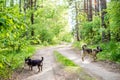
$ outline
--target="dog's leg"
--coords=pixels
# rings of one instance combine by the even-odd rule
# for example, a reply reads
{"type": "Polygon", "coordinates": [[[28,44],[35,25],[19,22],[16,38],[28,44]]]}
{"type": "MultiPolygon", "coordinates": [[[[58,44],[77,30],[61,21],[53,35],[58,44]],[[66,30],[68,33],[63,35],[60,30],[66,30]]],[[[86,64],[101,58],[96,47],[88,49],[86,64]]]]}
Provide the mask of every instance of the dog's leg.
{"type": "Polygon", "coordinates": [[[31,70],[31,66],[29,66],[29,70],[31,70]]]}
{"type": "Polygon", "coordinates": [[[87,53],[83,52],[82,57],[82,61],[84,61],[84,57],[87,55],[85,54],[87,53]]]}
{"type": "Polygon", "coordinates": [[[84,57],[82,55],[82,61],[84,61],[84,57]]]}
{"type": "Polygon", "coordinates": [[[94,57],[94,61],[96,61],[97,57],[95,53],[94,57]]]}
{"type": "Polygon", "coordinates": [[[97,52],[95,51],[93,51],[92,55],[93,53],[93,61],[96,61],[97,57],[97,52]]]}
{"type": "Polygon", "coordinates": [[[39,68],[38,72],[40,72],[40,65],[38,65],[38,70],[39,68]]]}
{"type": "Polygon", "coordinates": [[[31,65],[30,67],[32,72],[32,70],[33,70],[31,65]]]}
{"type": "Polygon", "coordinates": [[[41,65],[41,72],[42,70],[42,66],[44,65],[41,65]]]}

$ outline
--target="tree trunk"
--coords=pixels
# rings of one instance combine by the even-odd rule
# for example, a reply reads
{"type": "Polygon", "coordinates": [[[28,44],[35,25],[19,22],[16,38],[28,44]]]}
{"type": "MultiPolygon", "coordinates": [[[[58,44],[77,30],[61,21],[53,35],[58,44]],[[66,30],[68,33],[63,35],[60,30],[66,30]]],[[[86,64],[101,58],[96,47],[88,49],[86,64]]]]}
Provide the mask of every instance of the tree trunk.
{"type": "Polygon", "coordinates": [[[4,9],[6,6],[6,0],[4,2],[4,9]]]}
{"type": "Polygon", "coordinates": [[[87,3],[89,3],[88,0],[86,2],[86,10],[87,16],[87,20],[89,20],[89,18],[88,7],[89,4],[87,3]]]}
{"type": "Polygon", "coordinates": [[[96,0],[96,12],[99,13],[99,3],[100,5],[99,1],[100,0],[96,0]]]}
{"type": "Polygon", "coordinates": [[[21,5],[21,0],[19,0],[19,11],[22,12],[21,5]]]}
{"type": "Polygon", "coordinates": [[[26,4],[25,0],[24,1],[24,12],[26,15],[26,4]]]}
{"type": "Polygon", "coordinates": [[[79,29],[78,22],[78,6],[77,2],[75,2],[75,6],[76,14],[76,26],[75,24],[76,30],[76,35],[77,41],[80,41],[79,29]]]}
{"type": "Polygon", "coordinates": [[[86,10],[86,0],[84,0],[84,12],[87,13],[86,10]]]}
{"type": "Polygon", "coordinates": [[[37,0],[35,0],[34,3],[34,7],[35,11],[37,9],[37,5],[36,7],[37,0]]]}
{"type": "Polygon", "coordinates": [[[32,11],[31,16],[31,24],[34,24],[34,15],[32,11]]]}
{"type": "Polygon", "coordinates": [[[89,5],[88,10],[88,21],[92,21],[92,0],[88,0],[89,2],[89,4],[88,7],[89,5]]]}
{"type": "Polygon", "coordinates": [[[95,15],[97,15],[97,2],[98,1],[94,0],[94,3],[95,15]]]}
{"type": "MultiPolygon", "coordinates": [[[[106,29],[107,27],[104,21],[105,20],[105,16],[107,12],[103,10],[106,9],[107,5],[106,7],[106,0],[100,0],[101,10],[101,24],[102,28],[106,29]]],[[[104,30],[102,33],[102,41],[104,42],[108,41],[107,36],[107,35],[104,30]]]]}
{"type": "Polygon", "coordinates": [[[31,19],[31,24],[34,24],[34,14],[33,11],[34,10],[33,6],[34,8],[33,4],[34,6],[33,2],[34,4],[33,0],[30,0],[30,7],[32,11],[30,21],[31,19]]]}
{"type": "Polygon", "coordinates": [[[14,5],[14,0],[10,0],[10,6],[13,7],[14,5]]]}

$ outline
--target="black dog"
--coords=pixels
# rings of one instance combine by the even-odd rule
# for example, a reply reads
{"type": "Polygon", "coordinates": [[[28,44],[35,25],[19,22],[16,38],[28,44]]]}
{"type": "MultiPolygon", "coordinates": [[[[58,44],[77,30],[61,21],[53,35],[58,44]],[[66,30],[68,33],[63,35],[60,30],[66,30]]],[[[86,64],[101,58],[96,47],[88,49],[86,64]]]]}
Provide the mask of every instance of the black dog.
{"type": "Polygon", "coordinates": [[[35,66],[37,66],[39,70],[38,73],[41,69],[42,72],[43,60],[45,58],[41,57],[42,59],[41,60],[37,59],[38,60],[33,60],[29,57],[27,58],[25,58],[25,62],[29,67],[32,71],[32,67],[35,66]]]}

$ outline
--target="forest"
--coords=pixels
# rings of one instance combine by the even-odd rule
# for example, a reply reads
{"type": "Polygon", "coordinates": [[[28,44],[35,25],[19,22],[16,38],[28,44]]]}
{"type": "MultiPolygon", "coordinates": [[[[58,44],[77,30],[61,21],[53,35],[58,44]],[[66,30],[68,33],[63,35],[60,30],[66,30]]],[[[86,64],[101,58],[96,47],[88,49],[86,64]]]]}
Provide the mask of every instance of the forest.
{"type": "Polygon", "coordinates": [[[20,67],[23,62],[25,57],[33,55],[37,47],[51,46],[58,45],[64,42],[71,43],[75,47],[81,49],[81,45],[85,43],[86,44],[90,47],[93,48],[98,45],[102,47],[103,51],[98,55],[98,60],[108,60],[113,61],[119,64],[120,62],[120,1],[118,0],[0,0],[0,79],[5,79],[9,78],[14,71],[15,70],[20,67]]]}

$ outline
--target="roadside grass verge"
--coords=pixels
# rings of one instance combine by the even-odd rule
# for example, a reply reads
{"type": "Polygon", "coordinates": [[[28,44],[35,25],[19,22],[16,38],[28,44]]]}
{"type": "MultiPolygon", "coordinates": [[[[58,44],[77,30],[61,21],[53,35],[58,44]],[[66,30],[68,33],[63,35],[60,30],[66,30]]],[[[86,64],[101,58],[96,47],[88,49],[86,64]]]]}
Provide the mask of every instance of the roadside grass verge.
{"type": "Polygon", "coordinates": [[[69,59],[67,58],[57,51],[54,51],[55,58],[57,62],[58,62],[62,65],[64,66],[65,73],[67,73],[68,74],[70,79],[68,80],[96,80],[96,79],[92,77],[88,74],[79,66],[69,59]]]}
{"type": "Polygon", "coordinates": [[[65,66],[70,66],[77,67],[77,65],[75,63],[68,59],[64,56],[58,52],[56,51],[54,51],[54,54],[56,58],[56,60],[65,66]]]}
{"type": "Polygon", "coordinates": [[[0,49],[0,80],[8,80],[11,76],[14,71],[19,68],[23,66],[25,57],[32,56],[34,53],[36,49],[36,47],[34,46],[28,46],[26,47],[19,52],[14,51],[7,49],[4,50],[0,49]]]}

